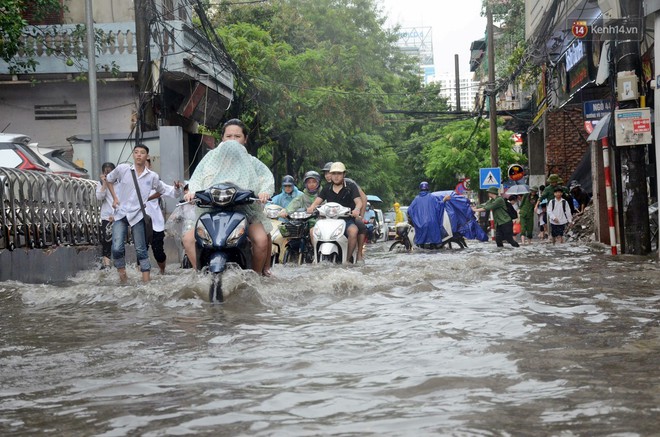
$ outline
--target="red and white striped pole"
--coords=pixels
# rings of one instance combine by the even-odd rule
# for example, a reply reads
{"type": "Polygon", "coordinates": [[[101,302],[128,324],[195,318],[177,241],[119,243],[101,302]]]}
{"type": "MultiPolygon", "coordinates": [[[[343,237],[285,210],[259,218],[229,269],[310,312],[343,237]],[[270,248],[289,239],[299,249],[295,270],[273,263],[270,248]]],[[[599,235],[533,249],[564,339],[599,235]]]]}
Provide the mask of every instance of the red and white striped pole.
{"type": "Polygon", "coordinates": [[[495,241],[496,237],[495,227],[494,216],[492,210],[489,212],[490,232],[491,241],[495,241]]]}
{"type": "Polygon", "coordinates": [[[611,174],[609,158],[609,142],[608,137],[603,137],[601,140],[602,146],[604,167],[604,171],[606,191],[606,197],[608,212],[608,221],[612,256],[617,254],[614,210],[611,180],[611,174]]]}

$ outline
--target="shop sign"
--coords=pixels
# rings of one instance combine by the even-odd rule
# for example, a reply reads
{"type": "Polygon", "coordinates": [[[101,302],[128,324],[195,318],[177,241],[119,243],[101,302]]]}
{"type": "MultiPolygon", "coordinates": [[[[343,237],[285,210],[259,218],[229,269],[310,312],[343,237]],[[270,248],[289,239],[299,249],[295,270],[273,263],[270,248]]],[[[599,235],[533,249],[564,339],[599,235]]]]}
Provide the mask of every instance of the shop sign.
{"type": "Polygon", "coordinates": [[[585,57],[586,53],[586,48],[582,40],[577,40],[567,49],[565,58],[566,60],[566,67],[569,72],[585,57]]]}

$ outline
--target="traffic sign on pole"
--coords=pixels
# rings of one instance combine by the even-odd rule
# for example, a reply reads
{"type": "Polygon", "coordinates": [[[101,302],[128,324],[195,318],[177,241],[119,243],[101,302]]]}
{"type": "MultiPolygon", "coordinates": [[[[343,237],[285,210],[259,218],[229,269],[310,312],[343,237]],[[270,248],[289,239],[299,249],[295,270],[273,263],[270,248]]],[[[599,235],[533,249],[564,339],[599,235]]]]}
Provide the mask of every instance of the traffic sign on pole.
{"type": "Polygon", "coordinates": [[[480,189],[486,189],[490,187],[495,187],[499,188],[501,184],[501,170],[498,166],[494,168],[480,168],[480,189]]]}

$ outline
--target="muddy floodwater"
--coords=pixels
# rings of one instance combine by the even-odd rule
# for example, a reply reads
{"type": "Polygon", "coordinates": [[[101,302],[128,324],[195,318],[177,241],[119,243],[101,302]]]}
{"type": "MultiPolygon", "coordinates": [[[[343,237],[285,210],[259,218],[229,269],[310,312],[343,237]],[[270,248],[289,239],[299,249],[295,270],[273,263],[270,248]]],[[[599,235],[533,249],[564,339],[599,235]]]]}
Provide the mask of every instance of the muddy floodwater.
{"type": "Polygon", "coordinates": [[[0,283],[0,435],[133,436],[206,435],[251,436],[385,435],[390,436],[450,435],[469,436],[645,436],[660,435],[660,266],[654,259],[624,256],[611,257],[603,246],[534,244],[516,249],[497,249],[493,243],[469,243],[469,249],[392,254],[384,243],[368,246],[366,265],[346,268],[330,266],[274,267],[275,278],[260,278],[248,272],[231,271],[224,281],[231,293],[223,306],[206,303],[209,279],[171,265],[166,274],[143,286],[132,269],[128,286],[118,286],[116,272],[92,271],[80,274],[63,285],[30,285],[11,282],[0,283]]]}

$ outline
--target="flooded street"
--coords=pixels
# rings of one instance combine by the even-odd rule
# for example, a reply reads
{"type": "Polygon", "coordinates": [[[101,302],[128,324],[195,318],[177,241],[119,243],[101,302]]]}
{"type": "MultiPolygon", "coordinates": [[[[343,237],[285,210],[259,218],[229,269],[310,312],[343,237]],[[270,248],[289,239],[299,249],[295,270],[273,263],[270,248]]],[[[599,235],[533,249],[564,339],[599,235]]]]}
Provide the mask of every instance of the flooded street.
{"type": "Polygon", "coordinates": [[[493,243],[469,242],[469,249],[437,252],[389,253],[385,244],[369,245],[366,266],[345,268],[329,266],[274,267],[275,278],[260,278],[248,272],[232,271],[225,281],[232,293],[223,306],[205,303],[209,279],[175,267],[146,286],[139,284],[134,270],[128,286],[118,286],[116,272],[86,272],[61,285],[28,285],[11,282],[0,283],[0,434],[29,436],[38,434],[115,436],[204,435],[296,436],[327,435],[615,435],[636,436],[657,435],[660,424],[660,266],[649,258],[611,257],[602,246],[536,244],[515,249],[497,249],[493,243]]]}

